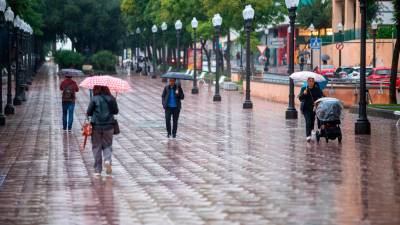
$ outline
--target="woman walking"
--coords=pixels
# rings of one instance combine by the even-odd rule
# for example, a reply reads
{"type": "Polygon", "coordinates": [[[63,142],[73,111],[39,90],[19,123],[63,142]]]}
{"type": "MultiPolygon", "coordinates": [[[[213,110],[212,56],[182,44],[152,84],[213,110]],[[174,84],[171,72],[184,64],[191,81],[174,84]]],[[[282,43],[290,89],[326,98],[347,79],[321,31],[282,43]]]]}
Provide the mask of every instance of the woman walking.
{"type": "Polygon", "coordinates": [[[93,97],[88,107],[87,112],[87,116],[91,116],[91,123],[93,128],[92,135],[92,150],[95,162],[94,164],[95,172],[95,176],[100,176],[103,168],[102,166],[103,158],[104,156],[104,164],[107,174],[111,174],[112,170],[111,164],[112,160],[112,143],[114,131],[114,125],[116,122],[114,115],[118,114],[118,106],[115,98],[111,94],[109,88],[104,86],[94,86],[93,91],[93,97]]]}
{"type": "Polygon", "coordinates": [[[308,78],[307,81],[307,85],[306,87],[302,87],[299,95],[299,99],[301,102],[301,110],[304,116],[306,123],[306,138],[307,142],[311,142],[311,132],[314,128],[315,118],[316,115],[314,109],[314,104],[318,99],[323,97],[323,93],[319,87],[315,82],[314,78],[308,78]]]}

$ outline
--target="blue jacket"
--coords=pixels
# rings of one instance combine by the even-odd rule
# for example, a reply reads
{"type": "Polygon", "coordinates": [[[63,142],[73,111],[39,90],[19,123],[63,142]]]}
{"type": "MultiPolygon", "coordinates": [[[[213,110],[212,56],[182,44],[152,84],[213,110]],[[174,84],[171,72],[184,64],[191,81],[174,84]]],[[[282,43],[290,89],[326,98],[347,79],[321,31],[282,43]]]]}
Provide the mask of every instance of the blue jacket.
{"type": "MultiPolygon", "coordinates": [[[[175,93],[176,90],[178,90],[178,94],[175,95],[175,99],[177,106],[178,110],[182,109],[181,108],[181,100],[185,99],[184,98],[184,93],[182,88],[181,87],[181,86],[174,85],[172,88],[172,89],[175,93]]],[[[164,109],[166,109],[168,105],[168,102],[170,90],[170,85],[166,85],[168,86],[165,86],[162,94],[162,104],[164,109]]]]}

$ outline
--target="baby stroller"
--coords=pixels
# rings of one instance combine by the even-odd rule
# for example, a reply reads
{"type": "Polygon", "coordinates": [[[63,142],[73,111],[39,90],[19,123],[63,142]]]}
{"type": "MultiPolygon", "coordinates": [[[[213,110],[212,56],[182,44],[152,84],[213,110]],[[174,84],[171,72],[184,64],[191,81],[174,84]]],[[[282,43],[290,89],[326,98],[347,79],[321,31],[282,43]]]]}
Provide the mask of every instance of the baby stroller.
{"type": "Polygon", "coordinates": [[[316,139],[318,143],[321,138],[325,138],[327,144],[330,140],[334,140],[337,138],[340,144],[342,140],[342,134],[340,126],[341,122],[343,107],[341,101],[335,98],[321,98],[316,101],[316,115],[318,119],[319,130],[316,133],[316,139]]]}

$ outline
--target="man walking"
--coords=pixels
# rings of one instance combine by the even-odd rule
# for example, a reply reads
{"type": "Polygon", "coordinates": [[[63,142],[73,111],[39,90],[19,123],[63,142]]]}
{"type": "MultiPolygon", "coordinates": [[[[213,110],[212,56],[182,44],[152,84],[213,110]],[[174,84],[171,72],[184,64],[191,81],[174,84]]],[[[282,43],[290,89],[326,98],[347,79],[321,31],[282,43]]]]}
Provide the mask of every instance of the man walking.
{"type": "Polygon", "coordinates": [[[63,121],[63,130],[66,131],[71,132],[72,128],[74,111],[75,106],[76,94],[79,90],[77,83],[73,80],[71,76],[66,76],[64,80],[60,85],[60,89],[62,92],[62,99],[63,121]]]}
{"type": "Polygon", "coordinates": [[[169,85],[165,86],[165,87],[162,94],[162,104],[165,111],[166,126],[168,135],[166,136],[169,138],[171,137],[171,133],[173,138],[176,138],[177,129],[179,116],[181,108],[181,102],[184,98],[184,94],[182,89],[180,85],[176,85],[176,80],[174,79],[169,79],[169,85]],[[171,115],[173,120],[173,124],[172,133],[171,131],[171,115]]]}

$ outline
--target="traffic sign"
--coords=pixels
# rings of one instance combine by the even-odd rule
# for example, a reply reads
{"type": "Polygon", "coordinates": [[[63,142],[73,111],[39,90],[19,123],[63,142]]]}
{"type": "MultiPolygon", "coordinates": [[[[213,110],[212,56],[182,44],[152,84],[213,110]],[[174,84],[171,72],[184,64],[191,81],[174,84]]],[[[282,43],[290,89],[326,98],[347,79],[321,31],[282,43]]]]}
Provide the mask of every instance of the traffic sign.
{"type": "Polygon", "coordinates": [[[258,45],[257,47],[260,52],[260,54],[264,54],[265,51],[267,47],[267,45],[258,45]]]}
{"type": "Polygon", "coordinates": [[[338,50],[342,50],[344,48],[344,44],[341,42],[340,42],[336,44],[336,49],[338,50]]]}
{"type": "Polygon", "coordinates": [[[286,43],[284,38],[268,38],[267,42],[268,48],[272,49],[276,49],[283,48],[285,47],[285,43],[286,43]]]}
{"type": "Polygon", "coordinates": [[[321,48],[321,44],[322,42],[321,38],[311,38],[310,41],[310,47],[313,49],[319,49],[321,48]]]}

